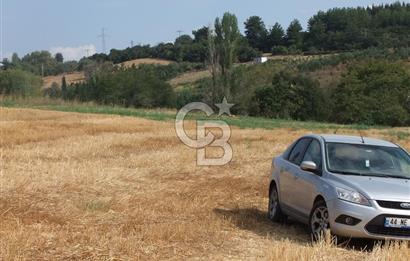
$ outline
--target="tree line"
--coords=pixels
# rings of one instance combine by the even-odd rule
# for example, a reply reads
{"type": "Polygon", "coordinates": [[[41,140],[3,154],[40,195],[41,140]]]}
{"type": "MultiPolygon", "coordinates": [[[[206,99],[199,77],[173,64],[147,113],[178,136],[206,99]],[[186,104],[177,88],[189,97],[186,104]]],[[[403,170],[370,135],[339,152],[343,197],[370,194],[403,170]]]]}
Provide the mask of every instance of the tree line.
{"type": "Polygon", "coordinates": [[[15,52],[12,56],[10,61],[5,57],[2,62],[3,66],[2,67],[3,70],[16,69],[25,71],[30,72],[36,75],[43,76],[57,75],[63,73],[68,72],[72,72],[78,70],[81,63],[74,61],[64,61],[64,57],[61,53],[57,53],[53,56],[50,52],[46,51],[36,51],[26,55],[21,58],[15,52]]]}
{"type": "MultiPolygon", "coordinates": [[[[392,4],[378,5],[368,7],[346,8],[334,8],[327,11],[320,11],[309,19],[306,31],[297,19],[293,20],[288,27],[284,28],[278,22],[268,28],[262,18],[258,16],[251,16],[244,23],[245,28],[244,35],[239,34],[234,62],[249,62],[263,53],[282,54],[298,54],[302,53],[311,54],[358,50],[370,48],[405,48],[409,46],[410,40],[410,4],[397,2],[392,4]]],[[[54,57],[47,51],[34,52],[26,55],[21,59],[14,53],[10,62],[7,58],[3,60],[3,69],[12,68],[19,68],[41,76],[53,75],[82,69],[82,65],[90,60],[98,62],[111,62],[115,64],[139,58],[158,58],[181,62],[205,63],[209,60],[208,39],[210,27],[204,26],[192,32],[192,36],[187,34],[179,36],[174,42],[162,43],[155,46],[145,45],[139,45],[127,48],[123,50],[112,49],[109,54],[99,53],[83,59],[78,62],[72,61],[63,62],[63,58],[60,53],[54,57]]]]}
{"type": "MultiPolygon", "coordinates": [[[[307,30],[303,30],[301,23],[296,19],[292,21],[288,27],[284,28],[277,22],[268,29],[262,18],[258,16],[251,16],[244,22],[245,32],[239,36],[239,47],[236,51],[236,61],[241,62],[250,61],[263,53],[282,54],[290,54],[307,53],[311,54],[357,50],[365,49],[373,47],[382,48],[393,48],[408,47],[410,40],[410,4],[397,2],[392,4],[380,5],[368,7],[346,8],[336,8],[325,11],[320,11],[308,20],[307,30]]],[[[155,46],[145,45],[140,45],[122,50],[113,49],[109,54],[95,54],[90,59],[109,61],[116,63],[139,58],[159,58],[177,61],[198,62],[204,62],[208,61],[207,37],[209,28],[205,26],[192,32],[193,38],[189,35],[181,35],[172,43],[161,43],[155,46]]]]}

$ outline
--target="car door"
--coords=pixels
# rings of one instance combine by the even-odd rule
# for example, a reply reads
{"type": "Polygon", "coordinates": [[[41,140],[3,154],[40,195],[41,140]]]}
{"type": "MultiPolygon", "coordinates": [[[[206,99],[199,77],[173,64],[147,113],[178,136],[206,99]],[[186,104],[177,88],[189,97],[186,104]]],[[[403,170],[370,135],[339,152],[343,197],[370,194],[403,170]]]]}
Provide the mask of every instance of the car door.
{"type": "Polygon", "coordinates": [[[291,210],[295,208],[295,195],[298,191],[298,187],[296,186],[294,181],[298,176],[299,166],[303,158],[304,153],[311,140],[310,138],[303,138],[296,142],[288,156],[285,160],[283,166],[280,170],[280,183],[279,190],[281,203],[285,209],[289,209],[291,210]]]}
{"type": "Polygon", "coordinates": [[[314,200],[317,194],[317,186],[316,185],[320,182],[323,162],[322,157],[322,153],[321,146],[319,140],[313,139],[309,145],[305,153],[302,161],[312,161],[317,165],[318,169],[317,173],[308,172],[303,170],[299,167],[298,173],[298,177],[294,181],[295,185],[298,189],[298,193],[294,194],[294,206],[299,213],[303,214],[307,218],[310,213],[314,200]]]}

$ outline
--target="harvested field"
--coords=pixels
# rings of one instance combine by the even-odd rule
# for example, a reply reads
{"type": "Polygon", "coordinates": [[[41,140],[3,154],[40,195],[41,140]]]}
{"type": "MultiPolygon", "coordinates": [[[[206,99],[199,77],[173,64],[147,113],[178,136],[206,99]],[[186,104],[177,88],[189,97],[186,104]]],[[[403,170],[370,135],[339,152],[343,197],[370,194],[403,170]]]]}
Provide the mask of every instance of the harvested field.
{"type": "Polygon", "coordinates": [[[77,83],[80,83],[85,81],[85,77],[84,72],[72,72],[74,73],[69,73],[53,76],[49,76],[43,77],[43,89],[46,89],[51,87],[53,83],[57,83],[60,87],[61,85],[63,76],[64,77],[65,76],[67,84],[69,85],[77,83]]]}
{"type": "Polygon", "coordinates": [[[119,64],[120,66],[124,66],[128,68],[133,66],[133,65],[137,67],[142,64],[147,64],[164,65],[168,65],[172,63],[172,61],[162,59],[148,58],[140,58],[142,59],[137,59],[124,62],[119,64]]]}
{"type": "MultiPolygon", "coordinates": [[[[287,224],[281,225],[270,223],[266,217],[268,177],[271,157],[282,151],[291,141],[309,131],[301,129],[276,129],[270,130],[233,128],[231,142],[234,152],[234,159],[229,165],[222,167],[196,167],[195,162],[196,152],[184,145],[176,138],[173,123],[169,121],[156,121],[127,117],[70,113],[24,109],[9,109],[0,107],[0,253],[2,260],[93,260],[214,259],[309,260],[410,260],[410,250],[407,244],[386,246],[366,245],[371,249],[366,251],[353,250],[364,246],[360,244],[344,247],[337,247],[325,242],[315,245],[310,243],[305,227],[291,221],[287,224]]],[[[404,130],[378,129],[362,131],[365,135],[392,139],[410,149],[410,136],[400,138],[388,135],[404,130]]],[[[339,130],[340,133],[354,133],[354,130],[339,130]]],[[[187,127],[192,130],[195,124],[191,123],[187,127]]]]}
{"type": "Polygon", "coordinates": [[[195,71],[189,72],[182,74],[171,80],[169,82],[172,86],[177,87],[177,86],[186,84],[193,83],[204,78],[210,77],[211,75],[209,70],[202,70],[200,71],[195,71]]]}

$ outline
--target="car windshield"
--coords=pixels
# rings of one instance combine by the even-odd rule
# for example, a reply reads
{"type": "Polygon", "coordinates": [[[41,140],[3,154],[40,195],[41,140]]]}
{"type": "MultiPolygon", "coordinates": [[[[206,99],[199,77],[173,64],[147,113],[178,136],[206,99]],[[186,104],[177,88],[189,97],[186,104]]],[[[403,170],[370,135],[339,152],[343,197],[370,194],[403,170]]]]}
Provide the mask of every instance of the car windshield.
{"type": "Polygon", "coordinates": [[[340,174],[355,175],[374,176],[410,179],[410,155],[400,148],[379,146],[374,146],[362,144],[326,143],[327,165],[329,171],[340,174]]]}

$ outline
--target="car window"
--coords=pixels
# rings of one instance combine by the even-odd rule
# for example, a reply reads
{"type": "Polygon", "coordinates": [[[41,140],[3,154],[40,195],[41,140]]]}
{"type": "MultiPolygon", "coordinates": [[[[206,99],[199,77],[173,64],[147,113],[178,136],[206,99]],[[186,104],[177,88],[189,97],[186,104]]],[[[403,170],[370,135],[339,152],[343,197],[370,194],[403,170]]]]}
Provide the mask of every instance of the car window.
{"type": "Polygon", "coordinates": [[[346,172],[362,175],[377,176],[396,176],[406,178],[410,178],[410,156],[405,151],[400,148],[392,147],[375,146],[363,144],[326,143],[327,157],[327,162],[329,171],[337,173],[346,172]]]}
{"type": "Polygon", "coordinates": [[[303,161],[311,161],[315,163],[317,165],[318,169],[322,169],[322,159],[320,143],[316,140],[313,140],[306,151],[303,161]]]}
{"type": "Polygon", "coordinates": [[[289,156],[288,160],[293,163],[297,165],[299,165],[301,162],[303,158],[304,153],[311,140],[311,139],[304,138],[304,139],[299,140],[295,146],[293,148],[289,156]]]}

